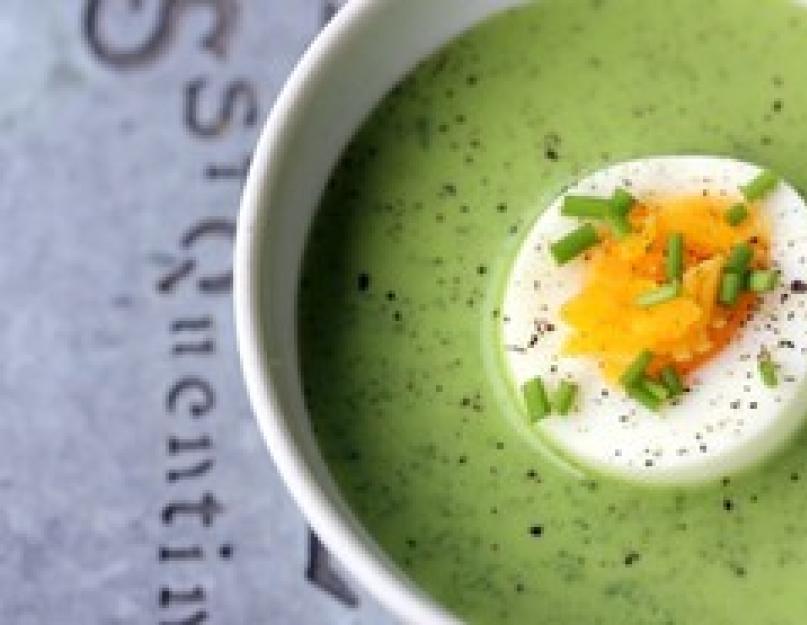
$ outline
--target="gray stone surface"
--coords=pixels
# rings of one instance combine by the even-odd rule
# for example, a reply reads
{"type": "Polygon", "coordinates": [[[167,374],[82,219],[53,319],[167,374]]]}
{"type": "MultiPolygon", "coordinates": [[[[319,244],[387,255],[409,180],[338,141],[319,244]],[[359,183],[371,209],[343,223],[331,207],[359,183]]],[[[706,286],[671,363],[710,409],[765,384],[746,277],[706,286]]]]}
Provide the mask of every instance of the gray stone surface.
{"type": "Polygon", "coordinates": [[[238,370],[226,279],[243,162],[285,76],[323,22],[323,0],[1,0],[0,5],[0,293],[0,607],[2,625],[256,624],[384,624],[392,621],[360,590],[357,608],[329,573],[327,556],[315,548],[312,562],[308,530],[281,484],[254,425],[238,370]],[[229,123],[219,121],[229,88],[233,103],[229,123]]]}

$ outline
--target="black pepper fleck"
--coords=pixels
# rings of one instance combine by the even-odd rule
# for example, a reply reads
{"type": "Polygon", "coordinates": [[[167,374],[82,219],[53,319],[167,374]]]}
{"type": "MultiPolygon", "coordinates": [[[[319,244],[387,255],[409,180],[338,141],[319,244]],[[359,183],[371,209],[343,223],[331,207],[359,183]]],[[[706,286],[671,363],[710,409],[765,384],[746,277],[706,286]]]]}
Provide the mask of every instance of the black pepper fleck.
{"type": "Polygon", "coordinates": [[[219,554],[221,558],[227,560],[231,559],[233,555],[234,549],[233,545],[229,543],[224,543],[219,549],[219,554]]]}
{"type": "Polygon", "coordinates": [[[807,293],[807,283],[800,279],[796,279],[791,282],[790,288],[792,292],[796,294],[803,294],[807,293]]]}

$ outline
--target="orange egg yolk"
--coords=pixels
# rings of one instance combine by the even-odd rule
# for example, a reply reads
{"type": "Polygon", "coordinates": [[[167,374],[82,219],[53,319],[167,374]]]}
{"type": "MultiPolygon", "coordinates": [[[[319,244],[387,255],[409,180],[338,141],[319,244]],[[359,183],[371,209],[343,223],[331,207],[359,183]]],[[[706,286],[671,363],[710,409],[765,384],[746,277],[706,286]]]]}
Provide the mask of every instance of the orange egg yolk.
{"type": "Polygon", "coordinates": [[[734,246],[743,242],[749,243],[755,252],[750,267],[768,267],[769,261],[770,227],[757,205],[748,205],[749,216],[739,226],[731,226],[724,214],[737,201],[723,197],[687,196],[683,197],[655,198],[635,204],[630,215],[633,232],[621,239],[613,238],[605,228],[600,234],[602,243],[587,254],[587,266],[583,289],[562,307],[562,317],[572,331],[564,346],[566,355],[595,357],[606,378],[614,382],[641,351],[650,350],[655,356],[650,368],[651,373],[671,363],[683,375],[692,372],[722,350],[733,338],[752,312],[756,301],[754,294],[743,293],[734,306],[726,307],[717,302],[724,263],[734,246]],[[680,297],[643,309],[636,302],[636,297],[665,283],[665,256],[668,237],[674,233],[682,233],[684,241],[684,272],[680,297]]]}

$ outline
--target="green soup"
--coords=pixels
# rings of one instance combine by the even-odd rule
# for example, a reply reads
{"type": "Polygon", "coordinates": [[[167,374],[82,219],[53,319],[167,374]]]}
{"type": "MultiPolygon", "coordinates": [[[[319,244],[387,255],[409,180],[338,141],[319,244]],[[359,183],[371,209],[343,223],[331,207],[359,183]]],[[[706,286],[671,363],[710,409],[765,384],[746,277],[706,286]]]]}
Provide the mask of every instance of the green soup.
{"type": "Polygon", "coordinates": [[[807,617],[807,438],[803,435],[763,468],[694,490],[647,490],[590,475],[583,480],[540,452],[516,431],[491,355],[496,353],[495,321],[502,282],[525,229],[564,186],[607,164],[649,155],[700,153],[731,156],[772,167],[801,189],[807,188],[807,11],[786,0],[547,0],[491,18],[425,61],[381,103],[347,149],[331,179],[310,236],[299,303],[302,374],[315,432],[332,472],[358,517],[397,563],[432,596],[468,622],[558,625],[722,625],[804,625],[807,617]]]}

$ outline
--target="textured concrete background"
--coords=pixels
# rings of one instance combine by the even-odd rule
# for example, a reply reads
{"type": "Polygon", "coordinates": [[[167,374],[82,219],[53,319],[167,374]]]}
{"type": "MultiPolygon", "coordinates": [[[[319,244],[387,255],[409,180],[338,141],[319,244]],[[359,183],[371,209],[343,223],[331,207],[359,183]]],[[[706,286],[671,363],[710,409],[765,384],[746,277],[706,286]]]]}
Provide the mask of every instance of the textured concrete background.
{"type": "Polygon", "coordinates": [[[0,5],[0,293],[0,406],[0,625],[390,624],[374,602],[333,572],[335,566],[317,544],[282,487],[257,432],[244,393],[235,355],[229,292],[231,238],[245,160],[283,79],[330,12],[325,0],[1,0],[0,5]]]}

